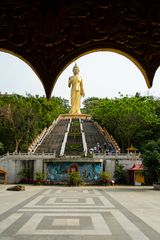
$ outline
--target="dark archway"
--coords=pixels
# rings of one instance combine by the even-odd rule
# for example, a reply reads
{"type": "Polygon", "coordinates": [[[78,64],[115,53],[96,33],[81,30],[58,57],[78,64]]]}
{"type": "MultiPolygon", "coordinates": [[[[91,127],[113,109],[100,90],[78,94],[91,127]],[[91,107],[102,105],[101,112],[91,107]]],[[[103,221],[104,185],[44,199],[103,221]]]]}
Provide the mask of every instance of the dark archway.
{"type": "Polygon", "coordinates": [[[60,74],[72,60],[77,58],[85,53],[97,50],[110,49],[122,53],[130,58],[136,63],[143,73],[145,77],[148,87],[151,87],[155,73],[160,64],[160,2],[156,0],[150,1],[141,0],[127,1],[126,0],[116,1],[91,0],[73,1],[61,0],[57,1],[45,0],[47,1],[39,0],[28,1],[24,0],[6,0],[1,2],[0,10],[1,14],[0,35],[0,49],[4,51],[8,51],[20,57],[30,65],[42,81],[47,97],[49,98],[56,81],[60,74]]]}

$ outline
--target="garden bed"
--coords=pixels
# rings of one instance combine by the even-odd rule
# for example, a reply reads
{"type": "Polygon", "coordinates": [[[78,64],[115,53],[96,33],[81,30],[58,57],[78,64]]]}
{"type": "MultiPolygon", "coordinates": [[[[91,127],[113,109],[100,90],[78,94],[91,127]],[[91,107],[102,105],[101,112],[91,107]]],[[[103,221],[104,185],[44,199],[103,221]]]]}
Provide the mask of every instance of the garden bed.
{"type": "Polygon", "coordinates": [[[154,183],[153,186],[155,190],[160,190],[160,183],[154,183]]]}

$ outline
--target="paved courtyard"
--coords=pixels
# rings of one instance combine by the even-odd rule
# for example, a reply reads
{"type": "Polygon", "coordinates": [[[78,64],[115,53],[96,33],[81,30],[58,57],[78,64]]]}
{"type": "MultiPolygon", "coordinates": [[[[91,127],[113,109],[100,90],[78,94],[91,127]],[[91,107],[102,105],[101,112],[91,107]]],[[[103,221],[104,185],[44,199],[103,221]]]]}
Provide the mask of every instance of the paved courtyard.
{"type": "Polygon", "coordinates": [[[26,191],[16,192],[5,190],[9,186],[0,185],[0,240],[39,240],[44,239],[51,240],[68,240],[72,239],[79,240],[122,240],[160,240],[160,191],[156,191],[151,187],[106,187],[102,188],[86,187],[68,187],[26,186],[26,191]]]}

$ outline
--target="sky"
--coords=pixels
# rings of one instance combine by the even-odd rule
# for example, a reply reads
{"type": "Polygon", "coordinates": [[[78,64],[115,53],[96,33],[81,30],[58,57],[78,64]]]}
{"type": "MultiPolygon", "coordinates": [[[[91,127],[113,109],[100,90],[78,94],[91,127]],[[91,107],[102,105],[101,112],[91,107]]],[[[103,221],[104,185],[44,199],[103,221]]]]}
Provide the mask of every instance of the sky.
{"type": "MultiPolygon", "coordinates": [[[[148,89],[144,78],[140,70],[136,66],[136,65],[127,58],[119,54],[111,52],[95,52],[86,55],[76,60],[77,63],[80,69],[80,74],[83,78],[85,93],[85,97],[82,101],[87,98],[93,97],[106,98],[104,97],[111,98],[119,97],[119,92],[124,95],[132,96],[139,92],[143,95],[152,95],[158,97],[160,96],[160,67],[157,71],[154,80],[152,88],[148,89]]],[[[20,59],[8,53],[0,52],[0,93],[15,93],[25,95],[28,93],[41,96],[45,95],[45,93],[41,82],[29,65],[28,65],[20,59]]],[[[68,87],[68,78],[73,75],[72,71],[75,61],[73,61],[62,73],[59,77],[53,90],[52,96],[56,96],[70,100],[70,90],[68,87]]]]}

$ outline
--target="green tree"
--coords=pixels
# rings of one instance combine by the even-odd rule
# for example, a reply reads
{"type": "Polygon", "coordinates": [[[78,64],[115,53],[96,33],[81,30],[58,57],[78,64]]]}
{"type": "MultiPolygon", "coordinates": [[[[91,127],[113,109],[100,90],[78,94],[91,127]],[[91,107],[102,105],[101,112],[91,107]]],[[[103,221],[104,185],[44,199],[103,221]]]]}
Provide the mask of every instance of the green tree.
{"type": "Polygon", "coordinates": [[[119,144],[122,150],[124,151],[132,144],[141,149],[142,145],[146,143],[150,139],[157,139],[160,135],[160,109],[159,105],[160,101],[149,96],[145,97],[141,97],[141,96],[137,94],[133,97],[123,96],[121,94],[120,98],[110,99],[106,98],[102,99],[93,99],[91,98],[85,101],[85,111],[91,114],[95,120],[103,126],[112,134],[119,144]]]}
{"type": "Polygon", "coordinates": [[[83,103],[84,109],[83,107],[83,112],[87,114],[92,114],[93,115],[94,110],[98,108],[97,107],[99,103],[100,99],[96,97],[93,97],[89,98],[83,101],[83,103]]]}
{"type": "Polygon", "coordinates": [[[14,151],[18,152],[19,151],[26,151],[29,145],[33,140],[44,128],[44,127],[48,127],[52,124],[53,120],[57,118],[59,114],[68,112],[69,107],[68,105],[68,101],[57,97],[53,97],[48,101],[45,97],[41,97],[37,96],[35,97],[29,94],[25,97],[15,94],[10,95],[6,94],[0,94],[0,142],[2,142],[5,150],[1,154],[7,151],[13,152],[14,151]]]}
{"type": "Polygon", "coordinates": [[[157,182],[160,176],[160,139],[156,141],[152,140],[148,141],[143,147],[143,155],[142,153],[143,164],[145,168],[144,175],[145,173],[145,179],[147,183],[152,184],[155,182],[157,182]]]}
{"type": "Polygon", "coordinates": [[[15,143],[15,150],[13,151],[17,152],[20,150],[24,150],[19,148],[19,147],[22,141],[24,142],[28,140],[32,132],[35,127],[35,122],[37,119],[35,110],[32,104],[31,103],[26,101],[26,100],[28,100],[23,97],[18,97],[18,102],[16,98],[14,100],[13,98],[11,102],[9,105],[10,110],[9,112],[9,116],[6,120],[6,124],[12,133],[13,139],[15,143]]]}

